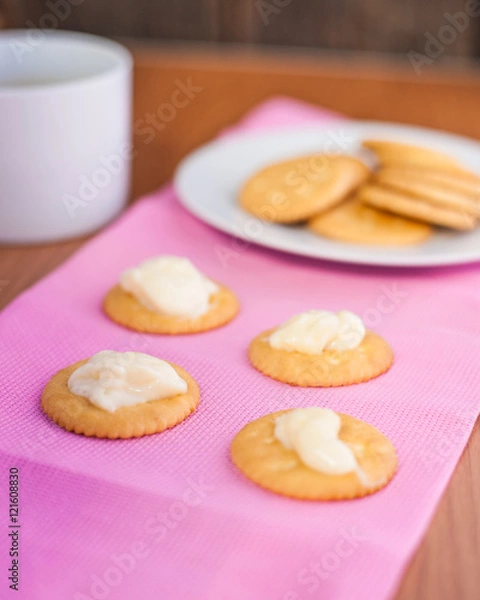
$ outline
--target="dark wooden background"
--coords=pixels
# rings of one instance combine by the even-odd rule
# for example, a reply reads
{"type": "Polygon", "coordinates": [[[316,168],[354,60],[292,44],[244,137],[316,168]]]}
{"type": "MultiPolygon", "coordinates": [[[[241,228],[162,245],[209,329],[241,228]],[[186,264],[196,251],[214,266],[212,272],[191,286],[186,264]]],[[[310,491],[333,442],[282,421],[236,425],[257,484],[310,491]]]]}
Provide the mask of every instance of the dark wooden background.
{"type": "MultiPolygon", "coordinates": [[[[58,28],[79,30],[109,36],[164,40],[201,41],[215,43],[228,42],[336,49],[406,53],[413,51],[424,53],[428,32],[437,39],[449,22],[447,13],[451,15],[465,11],[465,5],[474,2],[480,11],[480,0],[0,0],[0,27],[42,27],[46,25],[58,28]],[[55,12],[62,16],[58,19],[55,12]]],[[[475,57],[480,56],[480,17],[469,18],[470,24],[461,32],[455,32],[448,43],[443,44],[442,57],[454,56],[475,57]]]]}

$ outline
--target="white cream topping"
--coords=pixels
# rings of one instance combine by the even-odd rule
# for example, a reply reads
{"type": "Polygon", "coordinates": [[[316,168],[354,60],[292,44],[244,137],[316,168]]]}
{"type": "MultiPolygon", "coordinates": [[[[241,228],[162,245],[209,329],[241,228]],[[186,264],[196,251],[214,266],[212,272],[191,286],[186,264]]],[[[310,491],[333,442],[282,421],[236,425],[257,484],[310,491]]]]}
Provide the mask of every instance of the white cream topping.
{"type": "Polygon", "coordinates": [[[136,267],[125,271],[121,276],[120,284],[123,289],[133,295],[140,303],[151,311],[184,318],[196,318],[208,312],[210,308],[210,297],[218,290],[218,286],[199,272],[189,259],[173,256],[162,256],[147,260],[136,267]]]}
{"type": "Polygon", "coordinates": [[[276,329],[269,337],[269,343],[272,348],[288,351],[295,351],[306,354],[320,354],[325,350],[333,350],[342,351],[355,348],[361,344],[366,332],[365,327],[360,317],[348,311],[341,311],[337,313],[321,310],[312,310],[293,317],[276,329]]]}
{"type": "Polygon", "coordinates": [[[277,440],[281,442],[283,446],[296,452],[303,463],[314,470],[329,474],[339,475],[351,472],[360,472],[356,458],[349,446],[338,438],[341,425],[340,416],[332,410],[318,407],[308,407],[289,411],[276,419],[274,434],[277,440]]]}
{"type": "Polygon", "coordinates": [[[86,398],[93,404],[107,411],[112,413],[122,406],[130,406],[168,397],[187,392],[187,382],[179,376],[175,370],[168,362],[146,354],[137,352],[118,352],[106,350],[93,355],[86,363],[75,370],[71,375],[68,381],[68,388],[72,393],[86,398]]]}

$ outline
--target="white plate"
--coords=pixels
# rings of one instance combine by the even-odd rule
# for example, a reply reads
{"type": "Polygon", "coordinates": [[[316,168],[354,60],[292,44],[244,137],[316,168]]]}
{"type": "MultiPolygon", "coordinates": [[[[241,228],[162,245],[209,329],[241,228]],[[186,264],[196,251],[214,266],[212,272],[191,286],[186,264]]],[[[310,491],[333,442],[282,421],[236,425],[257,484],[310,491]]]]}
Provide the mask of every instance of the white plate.
{"type": "Polygon", "coordinates": [[[315,152],[340,152],[358,156],[369,162],[368,154],[360,148],[361,140],[368,138],[381,138],[429,147],[457,158],[468,168],[480,174],[480,143],[454,135],[416,127],[376,122],[345,121],[325,126],[298,127],[294,129],[284,129],[266,133],[251,133],[220,139],[199,148],[183,160],[175,174],[175,187],[182,204],[193,214],[213,227],[253,243],[298,255],[343,262],[389,266],[436,266],[480,261],[480,228],[472,232],[460,233],[440,229],[425,243],[415,247],[385,248],[337,242],[314,235],[303,226],[283,226],[260,221],[242,210],[237,203],[237,195],[244,181],[259,169],[275,161],[315,152]]]}

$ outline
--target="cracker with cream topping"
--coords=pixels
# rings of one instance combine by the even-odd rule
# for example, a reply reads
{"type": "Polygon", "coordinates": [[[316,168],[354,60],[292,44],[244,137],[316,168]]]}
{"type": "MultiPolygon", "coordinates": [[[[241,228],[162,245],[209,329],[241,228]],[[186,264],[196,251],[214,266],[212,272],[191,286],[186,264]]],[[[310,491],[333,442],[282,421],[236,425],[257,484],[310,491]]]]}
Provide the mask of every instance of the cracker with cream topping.
{"type": "Polygon", "coordinates": [[[144,306],[130,293],[124,290],[120,285],[116,285],[106,295],[103,305],[104,312],[115,322],[127,328],[146,333],[174,335],[179,334],[193,334],[217,328],[230,322],[237,314],[239,310],[239,303],[234,293],[226,287],[219,285],[217,291],[212,295],[208,312],[195,318],[181,317],[152,311],[144,306]]]}
{"type": "Polygon", "coordinates": [[[338,500],[358,498],[371,494],[384,487],[393,477],[397,468],[397,458],[394,446],[388,438],[372,425],[349,415],[338,413],[341,419],[339,438],[350,447],[363,474],[362,478],[354,471],[340,475],[323,473],[304,465],[296,452],[283,446],[275,435],[275,420],[287,410],[266,415],[249,423],[238,432],[231,444],[231,458],[234,463],[246,477],[258,485],[275,493],[299,499],[310,500],[338,500]]]}
{"type": "Polygon", "coordinates": [[[276,380],[293,385],[304,387],[331,387],[342,386],[364,382],[374,378],[387,371],[393,363],[394,357],[393,351],[386,341],[378,335],[371,331],[367,331],[360,345],[355,348],[341,351],[333,350],[324,350],[319,354],[306,354],[299,352],[272,348],[269,342],[269,337],[276,329],[272,329],[263,332],[253,339],[249,347],[248,354],[251,364],[260,372],[276,380]]]}
{"type": "Polygon", "coordinates": [[[68,386],[68,381],[72,373],[87,362],[88,358],[75,363],[61,370],[52,377],[43,390],[41,402],[43,411],[59,426],[69,431],[91,437],[118,439],[134,438],[161,432],[176,425],[184,420],[196,409],[200,399],[199,387],[191,375],[177,365],[169,363],[187,384],[187,391],[182,394],[129,406],[120,407],[112,413],[102,409],[92,403],[86,398],[72,393],[68,386]]]}

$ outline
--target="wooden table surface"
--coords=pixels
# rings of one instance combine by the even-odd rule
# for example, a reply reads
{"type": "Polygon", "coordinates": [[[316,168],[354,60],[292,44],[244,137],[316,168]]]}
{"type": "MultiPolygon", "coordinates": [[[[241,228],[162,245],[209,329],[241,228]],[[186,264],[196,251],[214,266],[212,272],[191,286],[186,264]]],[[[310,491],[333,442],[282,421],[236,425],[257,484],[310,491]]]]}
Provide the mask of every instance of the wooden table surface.
{"type": "MultiPolygon", "coordinates": [[[[134,160],[133,198],[154,189],[169,179],[178,161],[190,150],[213,137],[221,129],[239,118],[258,102],[274,94],[289,95],[336,110],[352,117],[396,121],[443,129],[480,139],[480,72],[468,67],[428,68],[419,77],[408,63],[345,56],[338,58],[315,54],[298,54],[271,51],[254,54],[228,49],[217,52],[208,48],[156,47],[133,47],[136,60],[135,83],[135,113],[136,131],[134,138],[137,154],[134,160]],[[175,117],[161,123],[152,139],[144,130],[147,115],[156,112],[162,104],[170,102],[179,82],[186,85],[189,81],[197,90],[188,105],[178,109],[175,117]]],[[[395,600],[478,600],[480,595],[480,434],[478,424],[475,430],[421,545],[410,565],[395,600]]],[[[0,248],[0,309],[22,291],[54,268],[79,247],[85,240],[32,247],[0,248]]]]}

